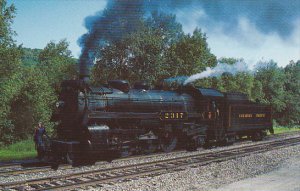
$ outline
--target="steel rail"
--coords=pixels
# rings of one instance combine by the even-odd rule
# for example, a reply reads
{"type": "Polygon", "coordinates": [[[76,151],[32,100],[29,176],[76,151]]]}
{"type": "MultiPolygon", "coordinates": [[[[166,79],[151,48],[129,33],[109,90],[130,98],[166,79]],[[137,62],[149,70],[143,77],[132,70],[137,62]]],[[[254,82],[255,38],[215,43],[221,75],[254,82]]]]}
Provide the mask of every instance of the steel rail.
{"type": "Polygon", "coordinates": [[[14,190],[40,190],[69,189],[98,184],[101,184],[118,180],[134,178],[156,173],[164,173],[182,169],[183,167],[205,165],[214,162],[218,162],[245,156],[250,154],[259,153],[284,147],[299,144],[300,142],[300,137],[295,137],[285,139],[259,143],[254,145],[248,145],[241,147],[228,149],[220,151],[196,154],[195,155],[185,156],[175,158],[160,160],[138,164],[117,167],[83,172],[57,176],[37,179],[10,183],[0,185],[0,188],[14,190]]]}
{"type": "MultiPolygon", "coordinates": [[[[4,177],[16,176],[17,175],[31,173],[37,173],[44,172],[49,170],[50,166],[36,167],[24,168],[20,166],[20,163],[7,163],[9,164],[0,165],[0,175],[4,177]]],[[[162,155],[165,155],[165,153],[164,153],[159,152],[148,155],[136,155],[124,158],[117,159],[118,162],[123,161],[134,159],[138,160],[139,159],[145,159],[155,157],[162,155]]],[[[297,135],[297,132],[287,132],[289,133],[284,133],[272,135],[269,135],[265,138],[269,140],[274,138],[278,138],[290,135],[297,135]]],[[[179,154],[185,152],[185,150],[177,150],[171,153],[175,154],[179,154]]],[[[247,139],[242,139],[241,141],[235,142],[239,144],[247,143],[247,139]]],[[[59,168],[63,167],[63,169],[68,169],[71,167],[67,165],[63,165],[59,168]],[[66,168],[64,167],[67,166],[66,168]]],[[[96,165],[102,165],[103,161],[99,162],[97,162],[96,165]]]]}

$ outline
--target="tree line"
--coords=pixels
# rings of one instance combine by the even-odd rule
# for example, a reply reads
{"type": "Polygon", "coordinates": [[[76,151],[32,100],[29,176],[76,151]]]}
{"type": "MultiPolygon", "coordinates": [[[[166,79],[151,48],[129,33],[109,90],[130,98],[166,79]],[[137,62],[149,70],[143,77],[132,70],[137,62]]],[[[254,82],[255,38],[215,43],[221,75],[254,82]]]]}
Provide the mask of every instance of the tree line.
{"type": "Polygon", "coordinates": [[[71,53],[68,49],[68,44],[65,39],[57,43],[49,42],[43,50],[23,48],[21,45],[17,45],[14,39],[16,33],[11,29],[16,10],[15,5],[7,6],[5,0],[0,0],[0,88],[0,146],[12,143],[12,142],[27,138],[33,134],[34,127],[40,120],[51,130],[54,124],[50,122],[51,115],[57,99],[57,95],[59,91],[59,84],[61,80],[69,78],[76,73],[76,59],[72,58],[71,53]]]}
{"type": "MultiPolygon", "coordinates": [[[[78,76],[78,60],[73,58],[70,51],[66,40],[62,40],[57,43],[49,42],[43,50],[25,48],[17,44],[14,38],[16,34],[11,28],[16,10],[15,5],[6,6],[6,0],[0,0],[0,133],[0,145],[5,145],[26,138],[32,134],[35,124],[41,120],[50,132],[55,125],[50,121],[60,90],[60,84],[62,80],[78,76]]],[[[174,15],[154,12],[148,17],[139,19],[138,28],[129,34],[124,34],[119,40],[111,40],[107,39],[106,43],[99,44],[95,52],[96,62],[91,75],[91,83],[95,85],[103,84],[112,79],[125,79],[132,83],[139,81],[145,81],[153,86],[167,78],[179,76],[187,76],[204,71],[206,67],[215,67],[218,62],[232,64],[243,59],[229,58],[222,58],[218,60],[211,52],[207,43],[207,37],[200,29],[196,28],[192,34],[185,34],[180,23],[177,22],[174,15]]],[[[279,123],[285,125],[300,124],[300,61],[292,61],[284,68],[278,67],[274,61],[265,61],[260,63],[254,72],[241,72],[235,75],[225,73],[219,77],[208,78],[196,81],[194,85],[216,88],[224,92],[234,91],[248,94],[250,99],[273,105],[274,120],[279,123]]]]}

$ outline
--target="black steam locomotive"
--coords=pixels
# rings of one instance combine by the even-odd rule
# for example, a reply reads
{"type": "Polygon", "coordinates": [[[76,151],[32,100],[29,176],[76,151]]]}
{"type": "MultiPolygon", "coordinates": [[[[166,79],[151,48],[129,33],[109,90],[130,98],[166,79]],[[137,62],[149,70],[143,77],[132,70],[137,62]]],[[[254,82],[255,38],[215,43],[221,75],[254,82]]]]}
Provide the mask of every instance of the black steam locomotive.
{"type": "Polygon", "coordinates": [[[136,83],[131,89],[127,81],[117,80],[109,81],[108,85],[99,87],[91,87],[82,80],[67,80],[62,83],[62,90],[57,106],[58,110],[55,116],[56,120],[60,122],[57,131],[57,138],[51,141],[51,152],[57,158],[64,159],[74,165],[78,164],[84,161],[93,162],[100,159],[107,160],[112,160],[113,158],[134,153],[150,153],[158,150],[166,152],[170,152],[177,147],[184,147],[188,150],[194,150],[201,146],[206,147],[213,144],[232,144],[237,137],[249,136],[253,141],[260,140],[265,136],[267,131],[273,132],[271,111],[271,107],[250,101],[245,94],[237,93],[223,93],[214,89],[193,87],[192,85],[180,86],[175,90],[166,90],[162,88],[151,89],[144,83],[136,83]]]}

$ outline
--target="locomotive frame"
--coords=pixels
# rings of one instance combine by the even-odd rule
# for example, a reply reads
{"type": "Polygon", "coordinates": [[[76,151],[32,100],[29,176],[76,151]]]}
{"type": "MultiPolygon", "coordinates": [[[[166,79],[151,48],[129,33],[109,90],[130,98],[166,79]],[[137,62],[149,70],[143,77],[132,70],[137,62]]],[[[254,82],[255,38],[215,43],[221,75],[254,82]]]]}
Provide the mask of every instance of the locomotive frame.
{"type": "Polygon", "coordinates": [[[59,123],[57,131],[58,136],[51,140],[51,154],[59,163],[64,160],[73,165],[78,165],[85,162],[94,163],[97,159],[110,161],[117,157],[129,155],[133,153],[150,153],[160,150],[168,153],[179,146],[184,147],[188,150],[196,150],[198,146],[207,147],[213,144],[221,145],[232,144],[237,137],[249,136],[254,141],[260,140],[265,136],[267,131],[273,133],[272,120],[272,107],[250,101],[245,94],[237,93],[223,93],[215,89],[195,87],[191,85],[181,86],[175,90],[150,89],[145,85],[138,85],[130,89],[128,82],[121,80],[110,81],[107,86],[95,87],[90,86],[82,80],[67,80],[62,83],[62,92],[57,105],[58,109],[54,117],[59,123]]]}

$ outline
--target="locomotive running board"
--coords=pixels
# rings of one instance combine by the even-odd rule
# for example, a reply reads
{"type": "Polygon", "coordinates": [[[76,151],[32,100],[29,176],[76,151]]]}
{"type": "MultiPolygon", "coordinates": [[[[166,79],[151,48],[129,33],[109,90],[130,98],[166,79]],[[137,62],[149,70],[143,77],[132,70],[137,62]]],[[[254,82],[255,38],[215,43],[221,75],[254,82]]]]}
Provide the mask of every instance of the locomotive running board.
{"type": "MultiPolygon", "coordinates": [[[[97,111],[93,111],[89,113],[88,114],[88,118],[93,119],[160,119],[161,121],[162,117],[162,112],[153,113],[149,113],[131,112],[109,112],[97,111]]],[[[180,120],[186,120],[189,118],[201,118],[203,114],[199,113],[189,113],[186,115],[188,116],[183,119],[180,120]]]]}

